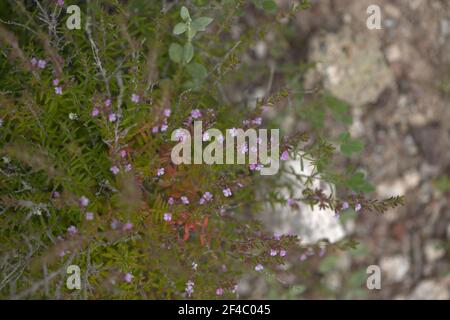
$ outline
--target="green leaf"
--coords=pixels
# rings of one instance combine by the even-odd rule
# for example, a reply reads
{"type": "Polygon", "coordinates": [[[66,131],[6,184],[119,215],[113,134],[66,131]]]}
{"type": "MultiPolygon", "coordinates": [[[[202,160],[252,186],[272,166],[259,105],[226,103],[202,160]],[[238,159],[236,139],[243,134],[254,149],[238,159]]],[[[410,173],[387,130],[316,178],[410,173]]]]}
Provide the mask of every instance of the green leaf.
{"type": "Polygon", "coordinates": [[[187,29],[187,25],[184,23],[180,23],[176,24],[173,30],[173,32],[176,36],[177,35],[184,33],[187,29]]]}
{"type": "Polygon", "coordinates": [[[183,47],[180,45],[176,43],[172,43],[169,48],[169,56],[171,60],[177,63],[179,63],[182,61],[183,55],[183,47]]]}
{"type": "Polygon", "coordinates": [[[196,63],[195,62],[186,66],[187,71],[191,76],[193,79],[198,80],[202,80],[207,77],[207,70],[202,64],[196,63]]]}
{"type": "Polygon", "coordinates": [[[272,0],[265,0],[262,2],[262,6],[264,10],[271,11],[276,11],[278,7],[277,7],[276,3],[272,0]]]}
{"type": "Polygon", "coordinates": [[[339,137],[340,142],[341,140],[340,148],[341,152],[346,156],[350,156],[354,153],[356,153],[362,151],[364,147],[364,145],[362,141],[358,139],[352,139],[350,138],[350,134],[348,132],[344,132],[346,133],[342,133],[339,137]]]}
{"type": "Polygon", "coordinates": [[[370,192],[374,191],[374,187],[368,182],[366,181],[363,173],[361,172],[357,172],[351,176],[347,181],[347,186],[351,189],[356,192],[370,193],[370,192]]]}
{"type": "Polygon", "coordinates": [[[189,63],[192,59],[194,55],[194,48],[192,44],[190,43],[186,43],[184,47],[183,53],[184,61],[185,63],[189,63]]]}
{"type": "Polygon", "coordinates": [[[213,21],[213,19],[209,17],[199,17],[192,22],[191,27],[196,31],[205,31],[206,27],[213,21]]]}
{"type": "Polygon", "coordinates": [[[342,122],[346,124],[351,124],[352,122],[352,118],[349,114],[349,105],[345,102],[332,96],[332,95],[328,94],[324,95],[324,101],[331,111],[332,114],[335,119],[342,122]]]}
{"type": "Polygon", "coordinates": [[[192,29],[192,25],[187,29],[188,41],[191,41],[193,39],[197,32],[198,31],[193,28],[192,29]]]}
{"type": "Polygon", "coordinates": [[[180,16],[184,21],[188,21],[190,19],[190,15],[188,9],[184,6],[183,5],[180,11],[180,16]]]}

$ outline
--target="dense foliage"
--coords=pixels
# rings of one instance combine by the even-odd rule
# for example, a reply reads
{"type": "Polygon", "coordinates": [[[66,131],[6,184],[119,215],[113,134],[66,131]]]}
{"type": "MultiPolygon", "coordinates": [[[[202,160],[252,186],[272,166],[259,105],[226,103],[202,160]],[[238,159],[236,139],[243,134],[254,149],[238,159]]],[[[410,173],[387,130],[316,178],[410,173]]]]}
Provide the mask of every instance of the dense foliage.
{"type": "MultiPolygon", "coordinates": [[[[0,148],[0,243],[1,261],[0,296],[4,298],[140,298],[151,299],[236,297],[236,284],[243,273],[270,270],[290,259],[296,262],[305,250],[319,252],[319,247],[301,245],[296,235],[269,235],[258,221],[258,213],[266,203],[294,206],[300,201],[339,212],[348,208],[364,211],[383,211],[402,202],[401,197],[378,201],[363,195],[373,189],[362,173],[352,168],[337,171],[332,160],[338,150],[346,157],[361,151],[363,144],[344,131],[335,142],[328,142],[322,135],[324,116],[331,115],[344,125],[350,121],[346,104],[319,90],[306,102],[300,75],[307,66],[286,67],[286,77],[292,80],[256,102],[256,108],[248,108],[245,99],[238,103],[227,99],[224,88],[238,90],[251,85],[260,74],[261,66],[247,62],[253,46],[269,30],[286,38],[288,20],[308,7],[307,0],[288,8],[278,8],[273,1],[189,1],[184,5],[167,1],[79,1],[82,28],[71,30],[66,25],[68,4],[63,1],[11,1],[1,2],[0,47],[0,148]],[[297,177],[306,190],[285,200],[278,192],[277,176],[263,177],[247,165],[174,165],[171,161],[171,132],[180,127],[192,130],[192,119],[201,119],[204,126],[221,129],[247,127],[279,128],[283,113],[293,107],[301,120],[310,126],[310,132],[292,132],[281,141],[281,151],[292,158],[308,159],[313,165],[311,177],[297,177]],[[78,265],[82,272],[82,290],[68,290],[66,268],[72,264],[78,265]],[[314,178],[335,184],[339,193],[330,195],[309,186],[314,178]],[[255,26],[246,26],[237,37],[232,29],[239,23],[245,26],[246,11],[252,11],[258,20],[255,26]],[[274,109],[280,116],[271,118],[263,115],[266,109],[274,109]],[[268,185],[271,191],[263,195],[256,191],[268,185]]],[[[329,245],[330,249],[355,246],[353,239],[329,245]]],[[[275,60],[284,54],[281,47],[271,49],[275,60]]]]}

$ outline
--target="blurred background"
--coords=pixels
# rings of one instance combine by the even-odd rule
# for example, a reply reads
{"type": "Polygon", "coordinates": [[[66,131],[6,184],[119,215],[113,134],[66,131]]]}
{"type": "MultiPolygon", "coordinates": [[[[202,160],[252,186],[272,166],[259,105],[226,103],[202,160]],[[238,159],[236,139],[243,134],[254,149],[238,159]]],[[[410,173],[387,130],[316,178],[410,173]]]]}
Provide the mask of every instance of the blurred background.
{"type": "MultiPolygon", "coordinates": [[[[352,137],[361,139],[366,147],[360,155],[343,161],[366,171],[368,180],[375,186],[373,197],[382,198],[397,195],[405,195],[406,206],[382,214],[356,214],[350,211],[337,222],[318,222],[310,228],[321,228],[319,237],[353,237],[360,243],[355,250],[327,254],[324,258],[312,258],[308,260],[314,271],[309,273],[290,272],[290,266],[286,265],[283,279],[271,274],[256,278],[249,275],[240,285],[241,296],[249,298],[331,298],[406,299],[449,299],[450,295],[450,15],[450,2],[446,0],[385,0],[323,0],[310,2],[311,8],[301,12],[279,32],[269,30],[262,40],[256,44],[247,63],[259,66],[262,74],[256,76],[247,96],[254,97],[262,96],[267,90],[267,78],[271,88],[289,84],[303,83],[303,92],[324,90],[349,104],[352,120],[348,127],[352,137]],[[372,264],[379,265],[382,273],[380,290],[366,289],[367,267],[372,264]],[[366,27],[367,9],[371,4],[381,7],[381,30],[370,30],[366,27]],[[297,78],[298,70],[305,71],[297,78]]],[[[257,15],[250,8],[241,19],[241,26],[236,26],[235,33],[258,23],[257,15]]],[[[296,111],[279,115],[283,128],[299,128],[296,111]]],[[[331,137],[342,128],[324,118],[324,129],[331,137]]],[[[280,7],[289,6],[289,1],[276,1],[280,7]]],[[[306,106],[311,98],[304,94],[302,101],[306,106]]],[[[291,216],[286,222],[289,226],[298,216],[291,216]]]]}

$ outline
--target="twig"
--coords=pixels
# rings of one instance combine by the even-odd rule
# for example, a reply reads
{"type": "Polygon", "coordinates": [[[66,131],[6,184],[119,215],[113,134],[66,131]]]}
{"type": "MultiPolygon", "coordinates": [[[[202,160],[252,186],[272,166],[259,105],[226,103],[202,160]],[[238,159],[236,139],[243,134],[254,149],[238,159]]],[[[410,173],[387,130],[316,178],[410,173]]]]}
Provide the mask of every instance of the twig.
{"type": "Polygon", "coordinates": [[[90,28],[92,24],[91,19],[89,16],[85,25],[85,30],[88,36],[89,42],[90,42],[96,65],[100,72],[102,76],[105,83],[105,85],[108,97],[111,97],[111,95],[109,83],[107,75],[105,70],[99,57],[99,52],[98,48],[93,39],[91,30],[90,28]]]}

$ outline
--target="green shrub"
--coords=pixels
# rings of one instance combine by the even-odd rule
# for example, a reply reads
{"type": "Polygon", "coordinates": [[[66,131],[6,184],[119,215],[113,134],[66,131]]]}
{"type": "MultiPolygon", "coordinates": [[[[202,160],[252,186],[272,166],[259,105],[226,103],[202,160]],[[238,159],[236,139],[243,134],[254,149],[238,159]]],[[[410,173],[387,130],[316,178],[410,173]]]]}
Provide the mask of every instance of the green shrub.
{"type": "MultiPolygon", "coordinates": [[[[270,255],[270,249],[287,250],[290,257],[299,256],[305,249],[294,235],[275,236],[267,233],[258,221],[258,213],[265,202],[286,204],[287,200],[278,196],[277,185],[268,197],[259,197],[256,190],[277,178],[261,177],[245,165],[175,165],[170,161],[171,132],[180,127],[191,128],[190,115],[198,109],[205,124],[223,129],[243,126],[241,121],[260,117],[264,106],[280,109],[290,99],[303,108],[301,114],[306,123],[320,123],[329,112],[339,121],[348,124],[347,106],[329,95],[322,95],[312,104],[303,103],[303,93],[289,84],[257,102],[255,109],[250,111],[241,103],[230,103],[224,98],[223,85],[243,83],[254,71],[241,60],[271,27],[282,36],[284,30],[277,21],[290,18],[298,11],[308,7],[307,1],[287,9],[278,9],[273,1],[191,1],[189,8],[164,1],[80,1],[82,30],[66,28],[66,3],[63,7],[56,1],[10,1],[1,2],[0,47],[0,110],[1,126],[0,197],[1,298],[96,298],[159,299],[233,297],[241,273],[273,268],[289,258],[270,255]],[[258,27],[245,29],[238,39],[233,38],[231,29],[250,7],[257,11],[258,27]],[[82,269],[82,291],[66,289],[66,268],[74,263],[82,269]],[[197,204],[207,191],[214,197],[202,205],[197,204]],[[222,190],[230,187],[232,197],[224,197],[222,190]],[[184,204],[181,197],[187,197],[189,204],[184,204]]],[[[336,184],[342,197],[328,196],[319,189],[308,188],[312,179],[301,180],[307,189],[295,198],[311,205],[340,211],[346,205],[381,212],[402,202],[401,197],[381,201],[368,199],[363,193],[373,190],[362,174],[350,169],[341,174],[330,167],[339,143],[342,153],[349,156],[363,148],[362,143],[344,133],[335,144],[326,141],[314,125],[309,133],[295,132],[284,140],[281,150],[313,160],[315,177],[336,184]]],[[[352,240],[329,246],[343,248],[355,246],[352,240]]],[[[278,117],[263,124],[269,128],[278,127],[278,117]]]]}

